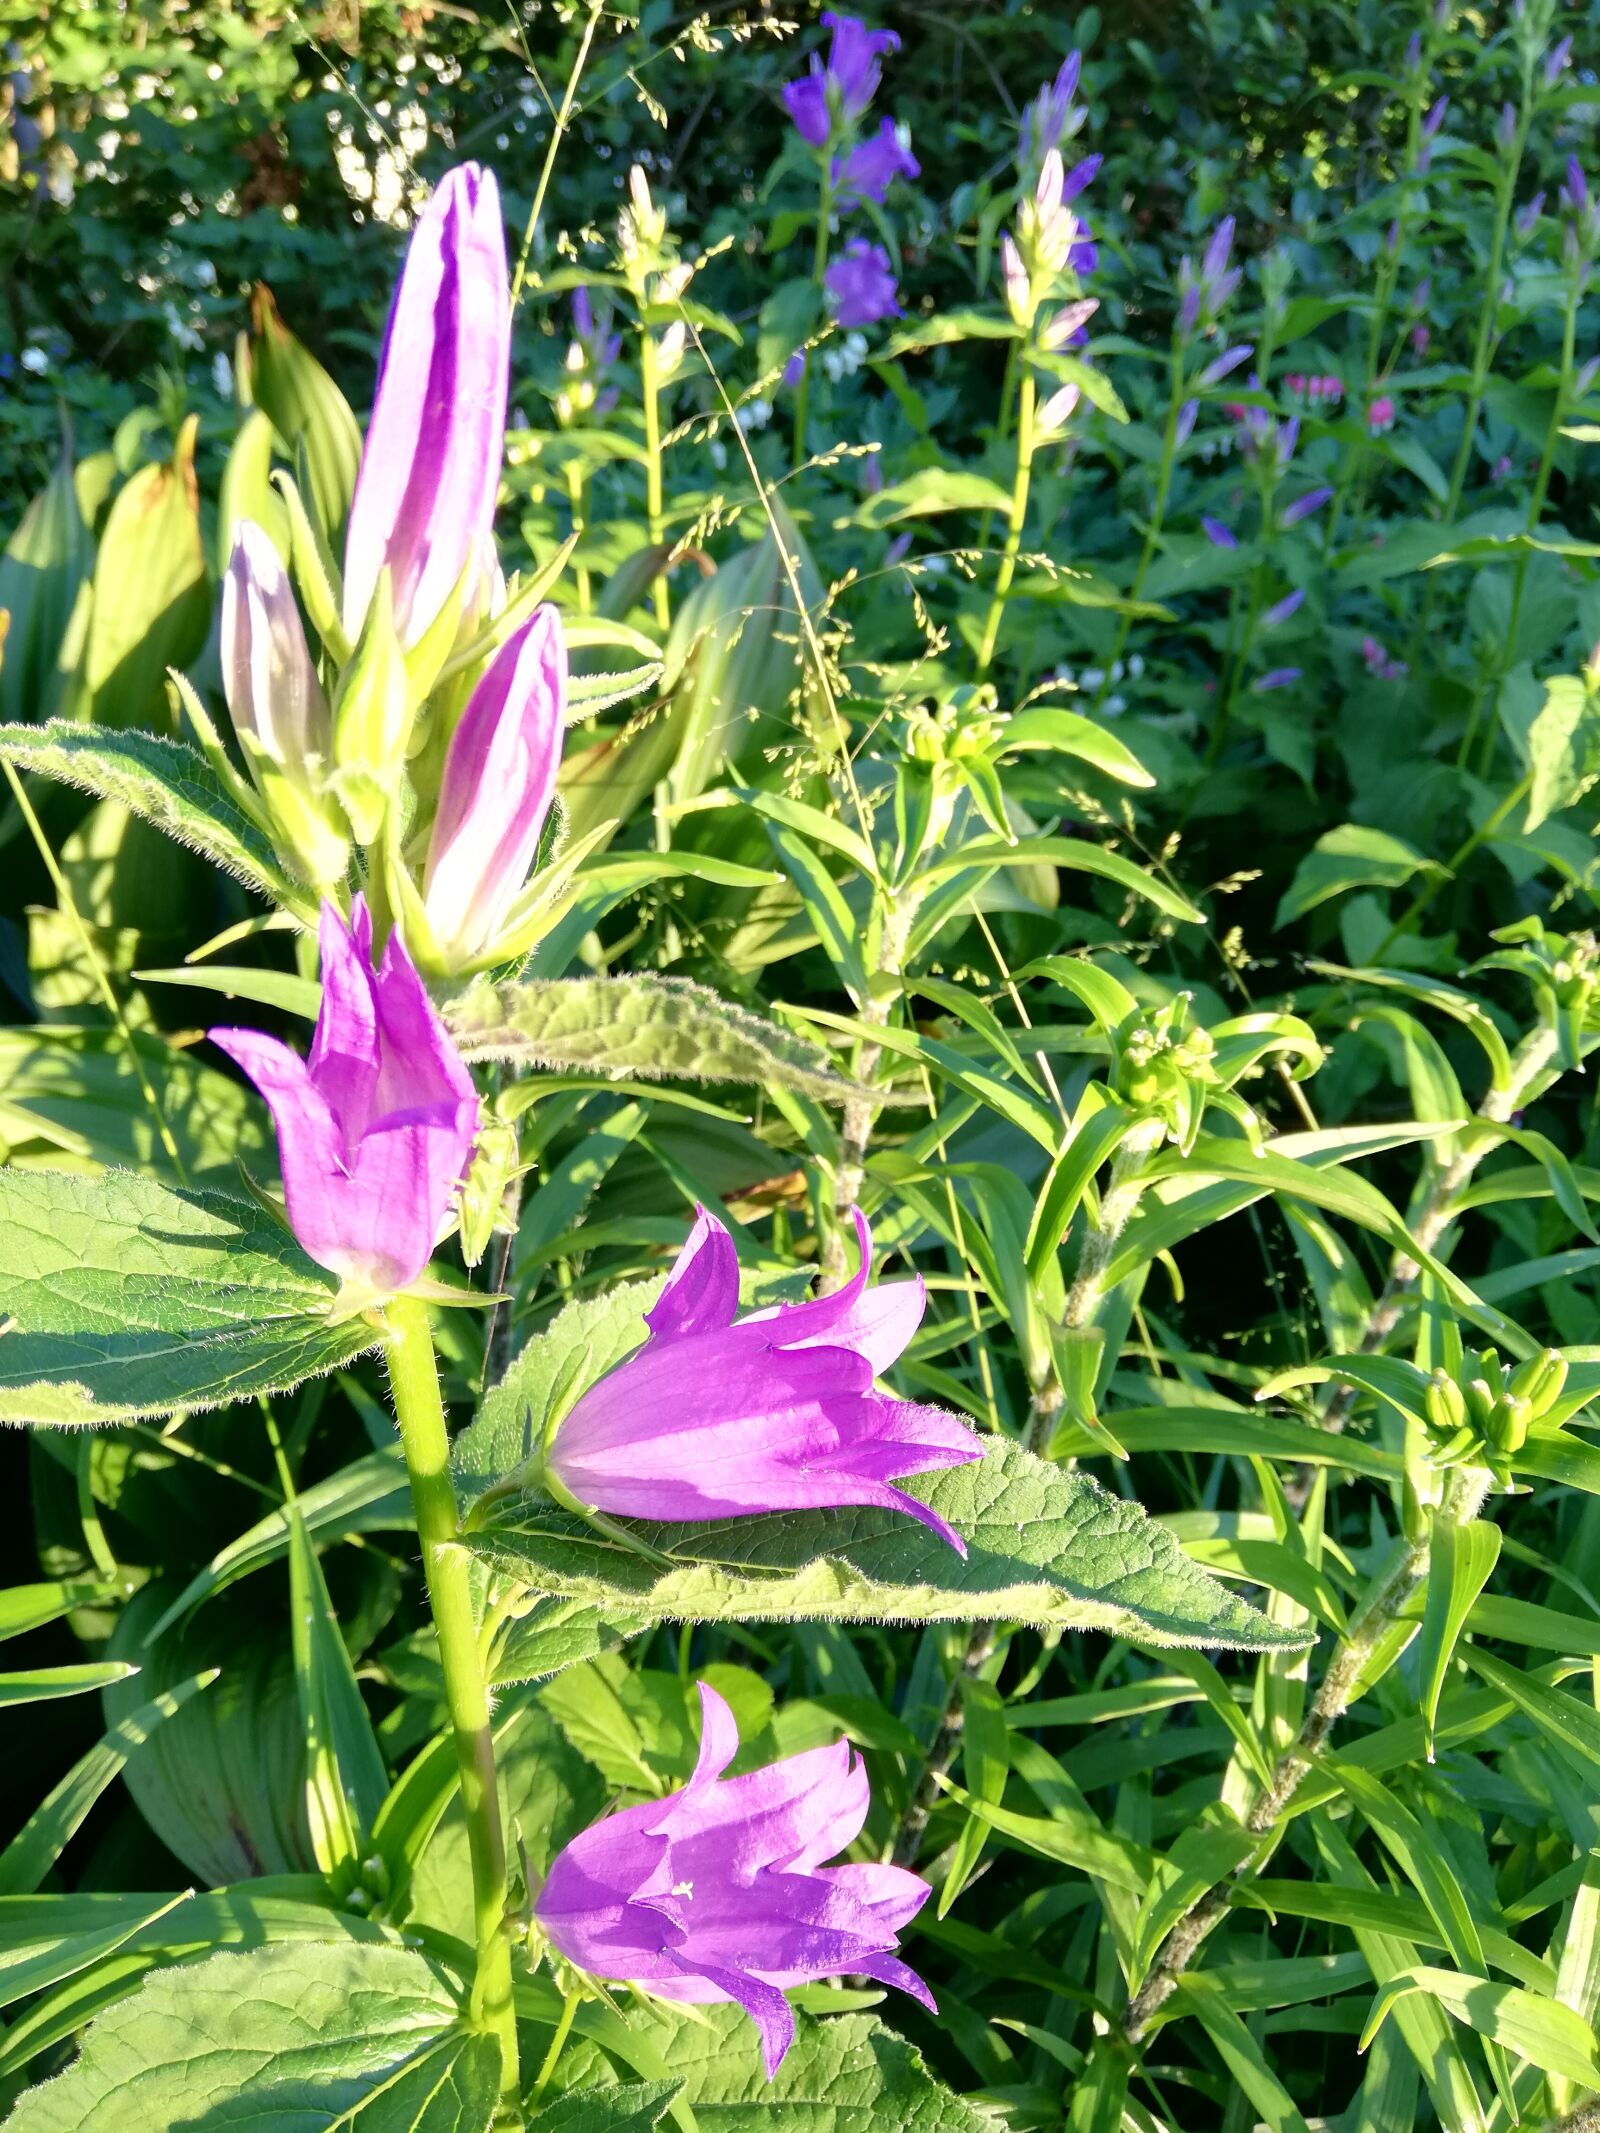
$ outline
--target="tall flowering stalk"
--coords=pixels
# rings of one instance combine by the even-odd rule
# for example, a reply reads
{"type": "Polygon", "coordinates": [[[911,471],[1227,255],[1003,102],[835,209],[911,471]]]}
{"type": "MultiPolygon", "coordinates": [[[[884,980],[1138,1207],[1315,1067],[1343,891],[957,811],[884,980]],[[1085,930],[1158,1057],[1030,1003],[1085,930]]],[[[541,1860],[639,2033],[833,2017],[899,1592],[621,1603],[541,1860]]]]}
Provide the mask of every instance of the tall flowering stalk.
{"type": "Polygon", "coordinates": [[[1073,212],[1072,203],[1098,170],[1100,158],[1088,157],[1068,175],[1057,145],[1051,145],[1041,156],[1038,178],[1020,202],[1015,229],[1002,237],[1001,256],[1007,306],[1018,330],[1015,462],[1005,541],[977,656],[977,672],[985,674],[993,658],[1020,551],[1029,502],[1033,456],[1039,447],[1062,433],[1079,397],[1076,387],[1068,383],[1040,406],[1035,371],[1079,338],[1097,303],[1079,296],[1078,274],[1093,268],[1094,243],[1073,212]],[[1047,306],[1057,295],[1068,298],[1061,309],[1049,313],[1047,306]]]}
{"type": "MultiPolygon", "coordinates": [[[[830,235],[836,206],[847,211],[869,200],[880,205],[896,177],[917,177],[920,168],[891,118],[882,120],[877,134],[859,138],[859,129],[881,84],[881,58],[900,49],[895,32],[873,30],[857,18],[828,10],[820,18],[832,35],[826,60],[814,51],[805,74],[784,87],[784,104],[800,138],[816,155],[818,194],[812,270],[813,285],[834,297],[841,325],[869,324],[894,309],[892,275],[886,300],[879,285],[888,268],[887,254],[873,246],[883,263],[870,300],[864,300],[862,265],[858,262],[841,284],[829,275],[830,235]]],[[[805,461],[810,365],[804,363],[795,381],[793,463],[797,468],[805,461]]]]}
{"type": "MultiPolygon", "coordinates": [[[[639,313],[639,360],[646,447],[647,528],[652,546],[663,546],[665,522],[660,409],[662,393],[681,361],[687,338],[682,321],[672,321],[659,334],[650,314],[654,307],[676,303],[687,287],[694,268],[678,259],[667,229],[666,214],[653,203],[645,171],[635,164],[629,176],[629,203],[618,219],[618,251],[622,271],[639,313]]],[[[652,597],[657,621],[664,629],[671,620],[670,595],[664,568],[654,576],[652,597]]]]}

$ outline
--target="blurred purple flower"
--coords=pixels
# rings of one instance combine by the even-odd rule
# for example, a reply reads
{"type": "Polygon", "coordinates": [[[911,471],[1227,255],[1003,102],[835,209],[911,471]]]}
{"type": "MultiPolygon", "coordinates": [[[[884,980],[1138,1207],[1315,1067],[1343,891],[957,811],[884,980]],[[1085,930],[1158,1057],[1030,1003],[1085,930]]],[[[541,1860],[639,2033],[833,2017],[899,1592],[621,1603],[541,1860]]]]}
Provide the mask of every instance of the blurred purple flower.
{"type": "Polygon", "coordinates": [[[1253,358],[1255,352],[1253,344],[1239,343],[1227,347],[1203,369],[1198,382],[1201,388],[1207,388],[1220,382],[1243,364],[1253,358]]]}
{"type": "Polygon", "coordinates": [[[448,746],[424,879],[423,900],[429,926],[448,965],[455,970],[491,949],[531,868],[554,793],[564,737],[568,663],[559,614],[546,604],[501,645],[474,690],[448,746]]]}
{"type": "Polygon", "coordinates": [[[582,1504],[619,1515],[673,1521],[734,1517],[788,1509],[867,1505],[908,1513],[965,1555],[964,1542],[939,1516],[894,1484],[899,1478],[978,1460],[983,1448],[967,1423],[953,1414],[876,1392],[873,1384],[906,1347],[923,1315],[925,1296],[920,1279],[868,1288],[872,1238],[863,1217],[855,1217],[861,1265],[849,1284],[831,1294],[738,1317],[738,1265],[728,1229],[702,1210],[658,1301],[646,1315],[646,1343],[581,1396],[557,1431],[546,1460],[549,1475],[582,1504]]]}
{"type": "Polygon", "coordinates": [[[1545,58],[1543,73],[1544,82],[1547,87],[1553,87],[1558,78],[1566,69],[1570,61],[1573,44],[1572,35],[1564,35],[1550,51],[1545,58]]]}
{"type": "Polygon", "coordinates": [[[1422,123],[1421,132],[1424,139],[1431,140],[1437,135],[1449,110],[1450,100],[1447,95],[1440,95],[1430,108],[1422,123]]]}
{"type": "Polygon", "coordinates": [[[1053,81],[1043,86],[1022,115],[1018,161],[1026,172],[1079,131],[1088,114],[1074,103],[1081,73],[1081,52],[1073,51],[1066,58],[1053,81]]]}
{"type": "Polygon", "coordinates": [[[1194,398],[1181,403],[1174,431],[1174,446],[1180,448],[1186,443],[1193,432],[1197,420],[1200,402],[1194,398]]]}
{"type": "Polygon", "coordinates": [[[1516,141],[1518,126],[1516,109],[1510,101],[1505,101],[1496,124],[1495,141],[1502,153],[1509,153],[1516,141]]]}
{"type": "Polygon", "coordinates": [[[1218,318],[1240,283],[1241,274],[1228,266],[1236,228],[1235,218],[1227,216],[1218,224],[1208,241],[1197,272],[1188,253],[1182,256],[1179,268],[1180,328],[1185,336],[1218,318]]]}
{"type": "Polygon", "coordinates": [[[324,902],[321,921],[322,1001],[307,1061],[273,1037],[249,1029],[213,1028],[210,1039],[244,1070],[269,1105],[277,1129],[289,1224],[308,1255],[366,1297],[379,1297],[408,1287],[423,1271],[447,1220],[454,1191],[467,1169],[477,1128],[479,1103],[469,1074],[422,986],[398,933],[391,934],[378,972],[371,965],[371,919],[359,895],[348,930],[332,902],[324,902]]]}
{"type": "Polygon", "coordinates": [[[1274,630],[1294,615],[1301,605],[1305,597],[1303,589],[1294,589],[1261,614],[1260,627],[1266,631],[1274,630]]]}
{"type": "Polygon", "coordinates": [[[1395,402],[1391,396],[1385,394],[1374,397],[1367,408],[1367,424],[1370,435],[1382,434],[1393,428],[1396,417],[1395,402]]]}
{"type": "Polygon", "coordinates": [[[785,87],[783,94],[789,116],[804,140],[817,149],[849,131],[869,107],[881,80],[880,57],[899,49],[899,38],[893,31],[871,31],[858,18],[829,11],[822,13],[822,25],[833,33],[826,63],[814,51],[807,75],[785,87]]]}
{"type": "Polygon", "coordinates": [[[1222,549],[1231,550],[1237,549],[1238,543],[1235,536],[1225,523],[1212,516],[1202,515],[1200,521],[1201,526],[1208,540],[1215,546],[1222,549]]]}
{"type": "Polygon", "coordinates": [[[470,162],[451,171],[437,188],[413,233],[390,312],[380,361],[377,390],[349,516],[345,547],[343,622],[349,637],[358,637],[382,568],[392,572],[395,626],[406,649],[413,647],[442,610],[471,561],[484,555],[491,533],[503,454],[511,329],[503,219],[494,175],[470,162]]]}
{"type": "Polygon", "coordinates": [[[871,1793],[865,1767],[846,1740],[796,1754],[730,1779],[722,1775],[739,1750],[738,1725],[722,1696],[701,1683],[701,1742],[694,1772],[683,1790],[612,1813],[577,1836],[558,1853],[533,1908],[539,1923],[557,1951],[582,1972],[641,1985],[650,1994],[689,2005],[735,2001],[756,2024],[769,2080],[794,2040],[794,2020],[784,1987],[840,1975],[867,1976],[906,1992],[936,2012],[931,1993],[896,1953],[899,1935],[931,1893],[926,1883],[906,1869],[875,1862],[825,1865],[858,1837],[867,1817],[871,1793]]]}
{"type": "MultiPolygon", "coordinates": [[[[1084,344],[1087,340],[1086,323],[1100,307],[1097,298],[1080,298],[1065,304],[1040,326],[1038,338],[1041,349],[1057,353],[1066,347],[1084,344]]],[[[1003,244],[1011,241],[1003,238],[1003,244]]]]}
{"type": "Polygon", "coordinates": [[[1544,209],[1546,194],[1542,188],[1517,212],[1514,221],[1515,234],[1520,242],[1526,243],[1533,235],[1544,209]]]}
{"type": "Polygon", "coordinates": [[[835,158],[832,172],[840,207],[847,210],[868,201],[881,205],[896,177],[915,179],[920,173],[920,166],[907,145],[902,143],[894,120],[885,117],[877,134],[859,141],[844,158],[835,158]]]}
{"type": "Polygon", "coordinates": [[[1332,497],[1333,489],[1328,485],[1322,485],[1314,488],[1285,507],[1278,519],[1279,529],[1290,529],[1321,508],[1332,497]]]}
{"type": "Polygon", "coordinates": [[[1291,685],[1300,679],[1302,670],[1296,667],[1282,667],[1269,670],[1256,679],[1252,685],[1254,693],[1265,693],[1291,685]]]}
{"type": "Polygon", "coordinates": [[[571,303],[575,340],[596,372],[606,372],[617,360],[621,351],[621,335],[610,331],[611,313],[608,306],[597,320],[588,289],[580,286],[573,291],[571,303]]]}
{"type": "Polygon", "coordinates": [[[1369,673],[1378,679],[1401,679],[1409,672],[1406,663],[1392,659],[1385,646],[1371,635],[1363,636],[1361,648],[1362,657],[1369,673]]]}
{"type": "Polygon", "coordinates": [[[837,324],[846,329],[868,326],[900,312],[897,288],[889,256],[883,245],[855,237],[830,264],[824,273],[824,285],[833,303],[837,324]]]}
{"type": "Polygon", "coordinates": [[[791,354],[784,365],[781,382],[784,387],[792,389],[798,386],[805,374],[807,362],[807,352],[803,349],[798,349],[791,354]]]}

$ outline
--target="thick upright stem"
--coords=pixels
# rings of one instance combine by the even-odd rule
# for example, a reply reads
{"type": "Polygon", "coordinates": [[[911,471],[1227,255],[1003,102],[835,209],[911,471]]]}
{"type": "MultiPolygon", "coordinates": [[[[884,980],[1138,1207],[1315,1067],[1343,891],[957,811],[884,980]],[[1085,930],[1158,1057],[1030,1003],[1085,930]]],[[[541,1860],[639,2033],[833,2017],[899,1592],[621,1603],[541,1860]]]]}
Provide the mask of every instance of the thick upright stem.
{"type": "Polygon", "coordinates": [[[1030,486],[1036,400],[1036,387],[1031,373],[1023,366],[1018,397],[1016,466],[1006,541],[978,656],[978,674],[986,674],[995,651],[1004,611],[1015,572],[1026,516],[1030,486]]]}
{"type": "MultiPolygon", "coordinates": [[[[663,484],[656,342],[651,328],[647,325],[641,330],[640,349],[641,390],[646,446],[647,525],[651,546],[659,548],[663,542],[664,524],[663,484]]],[[[663,629],[670,624],[670,598],[664,567],[654,577],[652,596],[656,620],[663,629]]]]}
{"type": "Polygon", "coordinates": [[[411,1490],[430,1604],[438,1639],[448,1713],[456,1747],[471,1863],[477,1961],[468,2010],[473,2026],[498,2038],[501,2049],[502,2123],[520,2127],[518,2048],[507,1921],[507,1862],[493,1754],[489,1699],[474,1618],[467,1555],[462,1545],[457,1501],[449,1467],[449,1443],[426,1306],[413,1298],[397,1297],[386,1309],[390,1338],[387,1354],[392,1394],[411,1490]]]}
{"type": "MultiPolygon", "coordinates": [[[[828,257],[833,194],[831,157],[823,157],[819,177],[819,201],[814,247],[812,278],[818,292],[823,290],[828,257]]],[[[795,391],[793,414],[792,466],[796,471],[805,463],[811,365],[811,351],[807,350],[795,391]]]]}
{"type": "MultiPolygon", "coordinates": [[[[1331,1730],[1357,1698],[1368,1662],[1428,1576],[1430,1545],[1425,1536],[1409,1542],[1358,1612],[1331,1662],[1296,1739],[1277,1764],[1272,1785],[1263,1791],[1246,1819],[1245,1828],[1265,1841],[1275,1830],[1331,1730]]],[[[1229,1910],[1229,1891],[1250,1865],[1249,1859],[1235,1873],[1212,1885],[1190,1906],[1169,1935],[1158,1958],[1129,2006],[1124,2029],[1130,2041],[1137,2042],[1154,2020],[1200,1946],[1229,1910]]],[[[1475,1518],[1486,1498],[1491,1477],[1479,1467],[1453,1469],[1439,1515],[1463,1525],[1475,1518]]]]}
{"type": "MultiPolygon", "coordinates": [[[[862,1095],[848,1099],[843,1109],[840,1157],[834,1180],[834,1223],[823,1241],[821,1257],[821,1289],[825,1294],[843,1284],[847,1272],[842,1229],[859,1199],[873,1127],[881,1105],[874,1096],[862,1095]]],[[[878,974],[895,980],[901,975],[916,904],[907,896],[896,898],[884,918],[878,974]]],[[[896,993],[874,993],[861,1003],[861,1020],[873,1027],[887,1027],[896,993]]],[[[862,1043],[854,1065],[857,1085],[870,1085],[882,1059],[882,1047],[868,1039],[862,1043]]]]}

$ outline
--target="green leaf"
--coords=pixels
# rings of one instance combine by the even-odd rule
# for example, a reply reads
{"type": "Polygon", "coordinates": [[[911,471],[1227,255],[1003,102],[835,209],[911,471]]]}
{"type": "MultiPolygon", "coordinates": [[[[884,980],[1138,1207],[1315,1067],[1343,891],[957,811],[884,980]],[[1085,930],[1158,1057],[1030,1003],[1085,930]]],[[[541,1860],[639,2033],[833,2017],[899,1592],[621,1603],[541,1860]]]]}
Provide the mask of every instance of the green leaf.
{"type": "Polygon", "coordinates": [[[446,1974],[414,1950],[376,1944],[274,1946],[153,1973],[136,1993],[102,2012],[87,2031],[80,2057],[64,2074],[25,2095],[9,2122],[11,2133],[170,2133],[183,2124],[221,2133],[281,2126],[291,2133],[487,2133],[498,2099],[499,2049],[495,2039],[466,2030],[446,1974]]]}
{"type": "Polygon", "coordinates": [[[1167,1853],[1158,1859],[1135,1922],[1129,1972],[1130,1991],[1141,1985],[1166,1936],[1203,1894],[1229,1877],[1259,1846],[1262,1840],[1242,1825],[1226,1806],[1214,1802],[1196,1821],[1180,1832],[1167,1853]]]}
{"type": "Polygon", "coordinates": [[[816,2129],[816,2133],[993,2133],[993,2119],[977,2106],[945,2089],[928,2074],[917,2052],[869,2015],[849,2014],[822,2021],[799,2016],[794,2044],[770,2084],[764,2076],[752,2026],[739,2010],[724,2006],[697,2008],[688,2016],[678,2015],[658,2002],[629,2016],[629,2032],[656,2045],[658,2056],[683,2083],[681,2100],[690,2105],[701,2133],[778,2133],[778,2129],[816,2129]]]}
{"type": "Polygon", "coordinates": [[[0,720],[43,721],[59,710],[74,651],[69,639],[71,625],[93,562],[93,544],[83,520],[74,486],[70,438],[64,438],[61,456],[46,487],[31,501],[0,557],[0,609],[9,615],[0,665],[0,720]]]}
{"type": "Polygon", "coordinates": [[[500,1059],[520,1065],[743,1082],[787,1088],[826,1099],[843,1100],[855,1092],[852,1084],[833,1073],[825,1054],[803,1040],[687,979],[638,974],[624,977],[526,981],[520,984],[475,987],[445,1007],[445,1019],[466,1059],[500,1059]]]}
{"type": "Polygon", "coordinates": [[[216,1678],[215,1672],[203,1674],[149,1700],[110,1726],[98,1744],[79,1760],[39,1806],[0,1855],[0,1897],[31,1894],[39,1886],[94,1805],[129,1760],[159,1726],[216,1678]]]}
{"type": "Polygon", "coordinates": [[[1064,754],[1088,763],[1122,783],[1138,787],[1153,787],[1157,780],[1124,743],[1102,725],[1084,715],[1056,707],[1040,706],[1025,709],[1011,717],[1001,730],[996,746],[998,753],[1037,749],[1064,754]]]}
{"type": "Polygon", "coordinates": [[[919,319],[897,330],[885,344],[881,355],[886,361],[902,354],[973,339],[1011,340],[1020,338],[1022,331],[1005,311],[959,307],[954,310],[919,319]]]}
{"type": "Polygon", "coordinates": [[[290,1632],[304,1749],[306,1809],[313,1850],[321,1870],[339,1887],[339,1876],[354,1877],[389,1789],[388,1776],[333,1609],[318,1557],[307,1536],[298,1503],[289,1504],[290,1632]]]}
{"type": "Polygon", "coordinates": [[[537,2133],[651,2133],[681,2090],[678,2081],[664,2081],[570,2092],[542,2105],[537,2114],[537,2133]]]}
{"type": "Polygon", "coordinates": [[[1586,2090],[1600,2088],[1600,2041],[1584,2017],[1548,1996],[1430,1966],[1415,1966],[1389,1979],[1378,1996],[1361,2039],[1362,2050],[1396,2003],[1410,1993],[1427,1993],[1454,2017],[1512,2054],[1545,2071],[1581,2083],[1586,2090]]]}
{"type": "Polygon", "coordinates": [[[251,387],[256,404],[268,416],[291,461],[304,454],[312,500],[328,542],[335,543],[353,495],[362,449],[361,433],[351,409],[326,369],[282,322],[269,289],[258,283],[252,297],[251,387]]]}
{"type": "Polygon", "coordinates": [[[0,1348],[0,1422],[89,1426],[195,1410],[286,1388],[337,1367],[378,1345],[381,1330],[365,1316],[333,1324],[328,1315],[336,1284],[257,1206],[210,1191],[177,1192],[123,1170],[96,1175],[0,1170],[0,1296],[9,1321],[0,1348]]]}
{"type": "Polygon", "coordinates": [[[1194,2015],[1211,2038],[1235,2082],[1248,2099],[1253,2113],[1274,2133],[1309,2133],[1308,2125],[1257,2039],[1239,2016],[1228,2005],[1213,1980],[1202,1974],[1186,1974],[1179,1982],[1174,1996],[1180,2009],[1194,2015]]]}
{"type": "Polygon", "coordinates": [[[124,731],[54,720],[42,727],[0,726],[0,755],[20,770],[37,772],[124,806],[268,899],[306,918],[315,917],[308,892],[290,882],[279,867],[270,844],[225,791],[204,757],[187,744],[146,732],[124,731]]]}
{"type": "Polygon", "coordinates": [[[971,869],[1006,867],[1044,861],[1070,871],[1085,872],[1109,880],[1132,895],[1143,898],[1170,917],[1192,923],[1202,923],[1205,915],[1170,885],[1120,855],[1088,843],[1061,836],[1029,836],[1011,842],[999,839],[981,840],[956,849],[922,870],[916,879],[919,888],[971,869]]]}
{"type": "Polygon", "coordinates": [[[167,669],[185,667],[204,645],[211,611],[201,534],[198,491],[193,460],[198,418],[189,416],[180,428],[171,463],[145,465],[132,474],[115,498],[99,539],[83,664],[87,716],[102,724],[129,728],[165,722],[167,669]]]}
{"type": "Polygon", "coordinates": [[[126,1662],[107,1661],[70,1664],[18,1672],[0,1672],[0,1708],[82,1694],[129,1678],[138,1672],[138,1668],[126,1662]]]}
{"type": "Polygon", "coordinates": [[[990,477],[953,467],[926,467],[868,497],[845,521],[876,531],[915,518],[957,511],[1008,513],[1011,500],[1007,491],[990,477]]]}
{"type": "Polygon", "coordinates": [[[1322,835],[1299,864],[1289,887],[1280,898],[1274,922],[1279,927],[1303,916],[1321,904],[1357,886],[1401,887],[1420,871],[1443,872],[1440,867],[1400,839],[1378,829],[1346,823],[1322,835]]]}
{"type": "Polygon", "coordinates": [[[1473,1520],[1463,1525],[1446,1516],[1436,1515],[1432,1523],[1426,1604],[1416,1649],[1421,1691],[1419,1700],[1430,1758],[1439,1701],[1462,1630],[1498,1560],[1501,1543],[1500,1529],[1490,1521],[1473,1520]]]}
{"type": "MultiPolygon", "coordinates": [[[[963,1673],[960,1683],[962,1723],[962,1765],[967,1797],[987,1805],[997,1805],[1003,1797],[1010,1766],[1010,1733],[1002,1700],[992,1682],[972,1673],[963,1673]]],[[[976,1814],[965,1822],[951,1855],[939,1898],[938,1917],[946,1917],[976,1866],[988,1834],[988,1825],[976,1814]]]]}
{"type": "Polygon", "coordinates": [[[1301,1649],[1307,1638],[1275,1625],[1197,1568],[1139,1507],[1112,1496],[1082,1474],[1062,1472],[1015,1444],[1004,1444],[976,1463],[905,1484],[968,1541],[966,1559],[906,1514],[856,1507],[679,1524],[628,1522],[647,1548],[667,1557],[672,1568],[630,1553],[580,1519],[539,1498],[524,1498],[475,1533],[472,1544],[495,1568],[536,1588],[660,1618],[691,1620],[974,1621],[1006,1619],[1044,1628],[1095,1628],[1157,1644],[1204,1644],[1256,1650],[1301,1649]]]}
{"type": "Polygon", "coordinates": [[[1531,785],[1523,834],[1527,836],[1558,811],[1575,804],[1600,777],[1600,698],[1581,676],[1553,676],[1545,685],[1545,702],[1527,731],[1526,754],[1531,767],[1531,785]]]}
{"type": "Polygon", "coordinates": [[[153,1170],[177,1183],[139,1072],[156,1093],[165,1121],[189,1177],[253,1162],[271,1148],[261,1105],[238,1080],[207,1064],[198,1055],[145,1032],[32,1024],[0,1029],[0,1133],[13,1149],[33,1140],[78,1162],[153,1170]]]}

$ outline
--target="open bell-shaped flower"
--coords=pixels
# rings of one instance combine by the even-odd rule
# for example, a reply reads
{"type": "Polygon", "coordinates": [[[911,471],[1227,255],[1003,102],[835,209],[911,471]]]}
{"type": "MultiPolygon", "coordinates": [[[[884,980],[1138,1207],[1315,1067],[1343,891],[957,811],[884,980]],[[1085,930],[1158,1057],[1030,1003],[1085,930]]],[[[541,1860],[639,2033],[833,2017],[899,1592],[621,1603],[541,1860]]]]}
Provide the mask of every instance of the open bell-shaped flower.
{"type": "Polygon", "coordinates": [[[345,551],[343,622],[352,643],[359,637],[382,569],[391,571],[395,628],[405,650],[412,650],[448,604],[490,534],[503,457],[511,328],[503,221],[498,188],[491,172],[471,162],[448,173],[416,226],[390,312],[380,363],[377,391],[350,512],[345,551]]]}
{"type": "Polygon", "coordinates": [[[277,1128],[288,1218],[295,1236],[312,1259],[342,1277],[347,1305],[372,1301],[408,1287],[421,1274],[448,1219],[453,1195],[468,1166],[478,1121],[478,1101],[469,1072],[436,1013],[397,933],[391,935],[378,969],[371,965],[371,916],[358,896],[348,929],[332,902],[324,902],[320,934],[323,997],[308,1059],[257,1030],[212,1029],[211,1040],[244,1070],[270,1107],[277,1128]]]}
{"type": "Polygon", "coordinates": [[[545,1460],[547,1473],[578,1503],[603,1512],[654,1520],[687,1521],[802,1508],[878,1506],[915,1517],[964,1555],[965,1544],[945,1520],[894,1482],[908,1476],[978,1460],[983,1450],[971,1426],[954,1414],[880,1393],[873,1383],[904,1351],[922,1318],[926,1297],[920,1279],[870,1287],[871,1232],[857,1213],[860,1266],[852,1281],[831,1294],[738,1317],[738,1265],[728,1229],[702,1210],[661,1296],[647,1316],[647,1342],[579,1398],[556,1433],[545,1460]]]}
{"type": "Polygon", "coordinates": [[[724,1698],[702,1682],[700,1750],[694,1773],[683,1790],[612,1814],[580,1834],[558,1854],[534,1906],[537,1921],[560,1954],[582,1971],[682,2003],[737,2002],[756,2023],[769,2080],[793,2041],[795,2024],[784,1987],[838,1975],[868,1976],[905,1991],[936,2012],[927,1988],[896,1952],[898,1934],[928,1899],[928,1885],[906,1869],[879,1863],[825,1864],[858,1836],[871,1804],[866,1770],[846,1741],[800,1753],[738,1777],[722,1777],[740,1746],[736,1722],[724,1698]]]}

